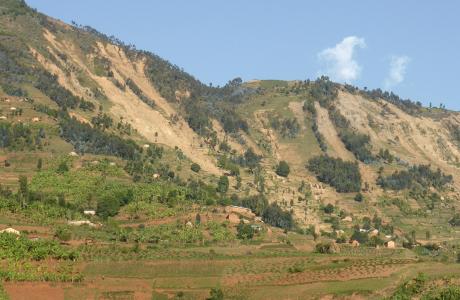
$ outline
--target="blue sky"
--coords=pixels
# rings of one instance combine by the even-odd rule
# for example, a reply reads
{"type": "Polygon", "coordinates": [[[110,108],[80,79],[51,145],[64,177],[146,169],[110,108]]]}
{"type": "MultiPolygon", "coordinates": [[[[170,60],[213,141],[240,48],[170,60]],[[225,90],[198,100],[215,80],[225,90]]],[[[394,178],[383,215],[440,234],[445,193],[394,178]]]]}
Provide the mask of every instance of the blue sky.
{"type": "Polygon", "coordinates": [[[177,0],[160,1],[148,0],[83,0],[73,1],[51,0],[26,0],[29,5],[47,14],[67,22],[74,21],[80,24],[89,25],[109,35],[114,35],[126,42],[135,44],[137,48],[151,51],[176,64],[206,83],[223,84],[235,77],[241,77],[245,80],[256,79],[312,79],[321,74],[326,74],[338,81],[351,83],[361,87],[391,89],[402,97],[436,105],[441,102],[451,109],[460,110],[459,92],[460,80],[458,73],[460,69],[460,2],[454,0],[441,2],[406,0],[367,1],[363,0],[346,1],[256,0],[249,1],[237,0],[228,1],[208,0],[181,1],[177,0]]]}

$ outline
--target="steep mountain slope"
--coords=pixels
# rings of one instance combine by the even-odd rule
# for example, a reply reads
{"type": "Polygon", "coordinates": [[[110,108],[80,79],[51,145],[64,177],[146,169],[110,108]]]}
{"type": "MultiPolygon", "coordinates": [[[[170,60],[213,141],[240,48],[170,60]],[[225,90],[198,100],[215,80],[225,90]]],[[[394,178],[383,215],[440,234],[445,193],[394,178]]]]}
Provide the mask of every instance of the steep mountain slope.
{"type": "MultiPolygon", "coordinates": [[[[343,206],[353,213],[370,214],[372,210],[363,210],[350,200],[354,194],[339,193],[331,182],[327,182],[306,167],[312,159],[323,154],[350,162],[357,162],[362,180],[361,190],[372,203],[386,192],[382,184],[376,185],[379,178],[407,169],[413,165],[426,164],[452,176],[455,188],[459,189],[460,179],[458,166],[460,117],[458,113],[439,109],[429,109],[384,93],[374,93],[332,83],[325,78],[313,82],[255,81],[244,83],[237,79],[222,87],[208,87],[175,66],[148,52],[140,51],[102,34],[89,27],[71,26],[31,10],[22,1],[8,0],[2,6],[0,45],[3,71],[0,82],[5,97],[27,97],[48,108],[64,111],[77,120],[95,127],[97,121],[105,116],[133,130],[136,143],[153,143],[180,151],[190,160],[198,164],[209,175],[230,175],[230,190],[237,194],[266,194],[270,202],[278,202],[283,208],[293,211],[298,222],[326,226],[317,211],[325,204],[343,202],[343,206]],[[292,170],[287,179],[275,173],[279,161],[286,161],[292,170]],[[301,189],[305,183],[309,188],[308,193],[301,189]],[[307,210],[312,221],[305,221],[307,210]],[[382,150],[388,154],[386,158],[381,157],[382,150]]],[[[80,153],[79,142],[63,137],[80,153]]],[[[120,135],[114,127],[109,132],[120,135]]],[[[97,154],[100,150],[85,150],[97,154]]]]}
{"type": "Polygon", "coordinates": [[[390,296],[396,287],[395,298],[422,297],[436,291],[437,284],[453,286],[460,284],[459,262],[460,236],[460,114],[443,108],[429,108],[381,90],[361,90],[349,85],[336,84],[324,76],[312,81],[253,80],[245,83],[237,77],[221,87],[207,86],[172,63],[85,26],[67,24],[34,11],[22,0],[1,0],[0,11],[0,297],[25,298],[44,295],[44,299],[54,298],[193,299],[217,298],[242,299],[324,299],[376,298],[390,296]],[[429,272],[430,280],[421,275],[416,272],[429,272]]]}

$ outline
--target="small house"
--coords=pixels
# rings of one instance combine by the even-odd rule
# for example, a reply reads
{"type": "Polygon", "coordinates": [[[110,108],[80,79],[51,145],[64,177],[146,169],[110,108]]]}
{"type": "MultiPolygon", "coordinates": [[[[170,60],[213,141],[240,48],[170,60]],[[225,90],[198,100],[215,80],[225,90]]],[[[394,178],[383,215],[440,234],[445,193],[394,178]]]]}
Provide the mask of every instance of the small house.
{"type": "Polygon", "coordinates": [[[96,211],[94,210],[84,210],[83,213],[85,215],[94,216],[96,215],[96,211]]]}
{"type": "Polygon", "coordinates": [[[359,241],[355,240],[352,240],[350,244],[351,244],[351,246],[355,247],[359,247],[360,245],[359,241]]]}
{"type": "Polygon", "coordinates": [[[32,122],[38,122],[41,120],[37,117],[33,117],[35,118],[32,118],[32,122]]]}
{"type": "Polygon", "coordinates": [[[73,151],[69,153],[69,156],[73,157],[77,157],[79,155],[75,152],[73,151]]]}
{"type": "Polygon", "coordinates": [[[377,236],[379,232],[379,230],[375,229],[371,231],[370,230],[370,235],[373,236],[377,236]]]}
{"type": "Polygon", "coordinates": [[[87,225],[91,227],[96,227],[96,225],[95,224],[91,222],[86,220],[81,220],[83,221],[68,221],[68,225],[77,226],[87,225]]]}
{"type": "Polygon", "coordinates": [[[5,120],[8,118],[5,116],[0,116],[0,120],[5,120]]]}
{"type": "Polygon", "coordinates": [[[395,242],[393,241],[389,241],[386,243],[386,247],[390,249],[394,249],[396,246],[395,242]]]}

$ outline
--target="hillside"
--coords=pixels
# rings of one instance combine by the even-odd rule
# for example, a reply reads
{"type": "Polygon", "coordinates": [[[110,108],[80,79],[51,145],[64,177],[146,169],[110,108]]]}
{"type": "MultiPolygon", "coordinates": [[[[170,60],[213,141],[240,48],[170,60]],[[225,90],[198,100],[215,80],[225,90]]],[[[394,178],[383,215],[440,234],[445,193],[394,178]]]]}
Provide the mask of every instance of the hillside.
{"type": "Polygon", "coordinates": [[[55,292],[58,298],[110,298],[134,299],[206,298],[210,292],[234,299],[262,299],[339,297],[391,297],[399,285],[423,272],[430,276],[419,295],[432,293],[439,277],[449,274],[452,286],[457,286],[460,275],[455,265],[460,238],[460,201],[460,113],[442,108],[429,108],[381,90],[365,90],[332,82],[327,77],[299,81],[255,80],[244,82],[238,77],[221,87],[208,86],[171,63],[150,52],[140,50],[86,26],[69,25],[35,11],[19,0],[0,1],[0,230],[10,227],[20,230],[21,238],[0,232],[0,279],[11,300],[25,296],[24,290],[35,290],[45,298],[55,292]],[[345,283],[354,279],[361,288],[353,288],[345,283]],[[53,281],[54,286],[38,282],[53,281]]]}

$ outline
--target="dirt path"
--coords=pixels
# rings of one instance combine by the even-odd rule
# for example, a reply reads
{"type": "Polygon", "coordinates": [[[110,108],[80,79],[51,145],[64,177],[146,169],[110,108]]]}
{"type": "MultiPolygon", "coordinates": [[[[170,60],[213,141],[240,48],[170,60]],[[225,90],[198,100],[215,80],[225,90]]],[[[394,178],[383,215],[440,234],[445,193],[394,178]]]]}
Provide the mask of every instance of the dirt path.
{"type": "Polygon", "coordinates": [[[330,119],[328,111],[320,106],[318,102],[315,102],[315,107],[317,112],[318,124],[318,128],[319,132],[323,135],[330,149],[328,149],[329,154],[336,157],[339,157],[345,160],[355,160],[354,156],[346,149],[343,143],[340,139],[335,128],[330,119]]]}

